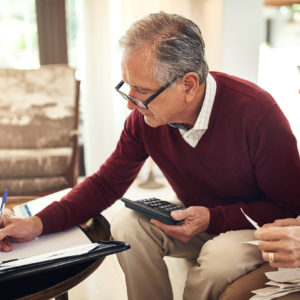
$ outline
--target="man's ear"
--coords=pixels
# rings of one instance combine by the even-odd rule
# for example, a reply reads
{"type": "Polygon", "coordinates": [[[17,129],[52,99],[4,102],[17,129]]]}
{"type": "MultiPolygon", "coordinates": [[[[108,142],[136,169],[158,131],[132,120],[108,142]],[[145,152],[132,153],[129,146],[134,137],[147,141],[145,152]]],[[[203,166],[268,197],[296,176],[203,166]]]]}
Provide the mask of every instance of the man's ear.
{"type": "Polygon", "coordinates": [[[194,99],[199,88],[199,78],[197,74],[198,73],[192,72],[188,72],[190,73],[186,73],[183,78],[184,91],[185,97],[187,102],[191,102],[194,99]]]}

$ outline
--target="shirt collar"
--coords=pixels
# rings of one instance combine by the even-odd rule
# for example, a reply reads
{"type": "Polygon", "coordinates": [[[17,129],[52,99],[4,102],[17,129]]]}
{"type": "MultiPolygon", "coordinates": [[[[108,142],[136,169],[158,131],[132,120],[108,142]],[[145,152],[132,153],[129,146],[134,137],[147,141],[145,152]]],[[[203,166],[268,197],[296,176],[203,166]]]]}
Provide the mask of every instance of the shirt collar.
{"type": "Polygon", "coordinates": [[[206,81],[205,97],[204,98],[202,107],[195,123],[193,127],[189,130],[179,123],[171,123],[169,124],[170,126],[178,128],[180,130],[181,134],[183,134],[189,131],[196,130],[207,130],[210,117],[210,116],[214,102],[216,93],[216,82],[212,75],[209,72],[206,81]]]}
{"type": "Polygon", "coordinates": [[[211,74],[208,74],[206,81],[206,85],[205,96],[203,102],[203,104],[197,119],[192,129],[190,130],[206,130],[208,127],[208,125],[211,113],[215,98],[216,92],[216,82],[214,78],[213,78],[211,74]]]}

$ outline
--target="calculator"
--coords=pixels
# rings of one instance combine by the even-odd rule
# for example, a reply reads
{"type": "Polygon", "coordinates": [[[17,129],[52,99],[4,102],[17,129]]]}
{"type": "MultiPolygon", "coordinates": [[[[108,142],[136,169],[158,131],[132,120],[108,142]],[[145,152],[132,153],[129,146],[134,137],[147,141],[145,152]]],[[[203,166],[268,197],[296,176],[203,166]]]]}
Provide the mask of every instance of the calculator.
{"type": "Polygon", "coordinates": [[[133,201],[126,198],[120,198],[125,204],[125,206],[129,208],[144,214],[151,218],[153,218],[170,225],[175,225],[180,223],[183,221],[178,221],[174,220],[171,216],[172,211],[181,209],[185,209],[185,207],[173,204],[169,202],[161,200],[157,198],[150,198],[133,201]]]}

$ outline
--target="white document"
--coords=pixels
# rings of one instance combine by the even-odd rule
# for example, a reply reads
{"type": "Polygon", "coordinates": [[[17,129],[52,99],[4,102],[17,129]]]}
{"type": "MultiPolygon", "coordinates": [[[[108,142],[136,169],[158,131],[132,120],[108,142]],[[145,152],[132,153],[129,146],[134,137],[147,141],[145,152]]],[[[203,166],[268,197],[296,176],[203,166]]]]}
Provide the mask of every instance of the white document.
{"type": "Polygon", "coordinates": [[[72,190],[69,188],[58,192],[50,194],[45,196],[28,202],[24,204],[20,205],[14,207],[14,212],[17,217],[29,217],[34,215],[50,204],[55,201],[58,201],[68,193],[72,190]]]}
{"type": "MultiPolygon", "coordinates": [[[[241,209],[240,207],[241,211],[247,220],[257,229],[259,229],[260,228],[258,224],[253,220],[244,212],[242,208],[241,209]]],[[[254,240],[252,241],[247,241],[242,243],[244,243],[258,246],[259,241],[258,240],[254,240]]]]}
{"type": "Polygon", "coordinates": [[[251,241],[247,241],[242,243],[249,244],[253,245],[258,246],[259,241],[257,240],[253,240],[251,241]]]}
{"type": "Polygon", "coordinates": [[[47,253],[23,259],[20,259],[1,264],[0,267],[0,271],[7,269],[15,268],[18,267],[26,265],[39,263],[58,259],[81,255],[89,252],[98,247],[100,245],[97,243],[93,243],[89,244],[81,245],[64,249],[47,253]]]}
{"type": "MultiPolygon", "coordinates": [[[[87,249],[93,245],[86,235],[80,228],[76,226],[62,232],[48,234],[37,238],[32,241],[23,243],[12,243],[14,249],[10,252],[0,252],[0,270],[4,266],[6,261],[13,260],[18,260],[30,258],[34,258],[36,256],[47,253],[51,254],[53,252],[63,250],[64,253],[68,248],[77,246],[86,245],[87,249]],[[4,265],[1,265],[4,262],[4,265]]],[[[54,201],[58,201],[72,189],[67,189],[62,191],[36,199],[25,204],[17,206],[14,210],[17,216],[24,217],[23,211],[25,211],[22,207],[26,207],[26,218],[27,217],[35,214],[54,201]]],[[[74,249],[73,255],[77,255],[78,251],[74,249]]],[[[71,252],[68,249],[69,257],[71,252]]],[[[47,254],[45,259],[48,260],[47,254]]]]}
{"type": "Polygon", "coordinates": [[[0,262],[16,259],[21,259],[59,250],[75,246],[86,244],[91,244],[91,242],[82,230],[78,227],[73,227],[68,230],[41,236],[32,241],[23,243],[13,243],[14,250],[10,252],[4,252],[0,251],[0,262]]]}
{"type": "Polygon", "coordinates": [[[278,271],[268,272],[265,273],[268,279],[278,282],[290,282],[296,280],[300,281],[300,268],[279,268],[278,271]]]}
{"type": "Polygon", "coordinates": [[[244,212],[242,208],[240,208],[240,209],[246,218],[255,228],[255,229],[259,229],[260,228],[258,224],[253,220],[244,212]]]}
{"type": "Polygon", "coordinates": [[[249,300],[269,300],[278,298],[295,292],[299,292],[300,291],[300,287],[299,289],[295,288],[297,289],[294,289],[286,291],[287,290],[274,291],[274,293],[272,294],[267,295],[261,294],[257,294],[250,298],[249,300]]]}

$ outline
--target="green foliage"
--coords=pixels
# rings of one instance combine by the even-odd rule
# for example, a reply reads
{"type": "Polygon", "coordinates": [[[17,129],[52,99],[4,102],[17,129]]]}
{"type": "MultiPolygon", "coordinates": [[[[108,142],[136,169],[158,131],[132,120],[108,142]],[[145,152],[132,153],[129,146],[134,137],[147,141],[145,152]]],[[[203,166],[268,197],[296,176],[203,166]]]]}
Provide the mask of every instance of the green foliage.
{"type": "Polygon", "coordinates": [[[0,0],[0,61],[4,61],[8,66],[16,68],[33,68],[38,66],[38,60],[39,62],[38,54],[37,31],[35,8],[35,0],[0,0]]]}

